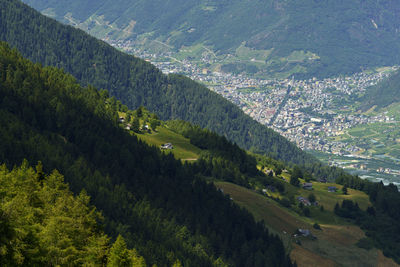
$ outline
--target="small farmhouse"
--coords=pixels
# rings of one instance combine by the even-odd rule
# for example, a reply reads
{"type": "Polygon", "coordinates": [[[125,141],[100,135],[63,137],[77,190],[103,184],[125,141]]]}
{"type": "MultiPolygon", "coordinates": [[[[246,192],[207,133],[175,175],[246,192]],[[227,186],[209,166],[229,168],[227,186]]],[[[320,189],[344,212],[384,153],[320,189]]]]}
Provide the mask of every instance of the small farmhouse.
{"type": "Polygon", "coordinates": [[[298,199],[297,200],[302,203],[303,203],[304,206],[311,206],[311,203],[307,198],[300,196],[296,198],[298,199]]]}
{"type": "Polygon", "coordinates": [[[161,149],[173,149],[173,145],[170,143],[166,143],[162,145],[161,144],[161,149]]]}
{"type": "Polygon", "coordinates": [[[303,189],[310,190],[314,189],[312,187],[312,183],[303,183],[303,189]]]}
{"type": "Polygon", "coordinates": [[[328,186],[328,192],[335,192],[339,189],[337,187],[333,186],[328,186]]]}
{"type": "Polygon", "coordinates": [[[310,230],[306,229],[298,229],[298,232],[302,235],[306,237],[310,235],[311,234],[310,230]]]}

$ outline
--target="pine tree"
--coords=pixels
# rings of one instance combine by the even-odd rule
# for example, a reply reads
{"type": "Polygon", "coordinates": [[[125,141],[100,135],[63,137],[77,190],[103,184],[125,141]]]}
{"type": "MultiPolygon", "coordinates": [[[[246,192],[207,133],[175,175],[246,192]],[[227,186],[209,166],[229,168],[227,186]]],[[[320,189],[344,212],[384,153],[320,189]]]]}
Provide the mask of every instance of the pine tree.
{"type": "Polygon", "coordinates": [[[316,202],[316,198],[314,194],[312,193],[310,193],[308,197],[309,201],[312,203],[316,202]]]}
{"type": "Polygon", "coordinates": [[[128,267],[132,266],[132,262],[130,256],[131,256],[129,251],[127,248],[126,243],[122,236],[120,235],[119,235],[110,250],[109,255],[107,266],[110,267],[128,267]]]}
{"type": "Polygon", "coordinates": [[[337,216],[339,214],[340,208],[338,203],[336,203],[334,208],[334,212],[337,216]]]}
{"type": "Polygon", "coordinates": [[[347,185],[344,185],[342,189],[343,194],[346,195],[348,194],[348,189],[347,185]]]}
{"type": "Polygon", "coordinates": [[[140,106],[136,111],[137,117],[139,117],[139,118],[143,116],[143,106],[140,106]]]}
{"type": "Polygon", "coordinates": [[[155,119],[151,119],[150,121],[150,125],[153,131],[156,131],[156,129],[160,124],[160,122],[159,121],[155,119]]]}
{"type": "Polygon", "coordinates": [[[308,207],[304,207],[303,212],[306,217],[310,217],[311,213],[310,215],[310,209],[308,207]]]}
{"type": "Polygon", "coordinates": [[[41,161],[39,161],[36,167],[36,176],[38,181],[42,181],[44,179],[43,166],[41,161]]]}
{"type": "Polygon", "coordinates": [[[294,185],[295,186],[299,186],[300,184],[299,178],[303,178],[303,174],[301,170],[298,166],[294,166],[291,176],[290,180],[290,184],[294,185]]]}
{"type": "Polygon", "coordinates": [[[174,263],[172,267],[182,267],[182,266],[181,262],[177,259],[174,263]]]}
{"type": "Polygon", "coordinates": [[[300,184],[300,182],[298,178],[292,175],[290,179],[290,184],[294,185],[295,186],[299,186],[300,184]]]}
{"type": "Polygon", "coordinates": [[[130,123],[132,118],[131,119],[131,115],[129,111],[128,113],[127,111],[125,119],[126,123],[130,123]]]}
{"type": "Polygon", "coordinates": [[[135,132],[139,132],[140,128],[140,122],[138,117],[135,117],[132,122],[131,129],[135,132]]]}
{"type": "Polygon", "coordinates": [[[142,256],[140,256],[136,250],[137,249],[133,249],[129,251],[130,257],[132,262],[132,266],[135,267],[145,267],[147,266],[145,260],[142,256]]]}

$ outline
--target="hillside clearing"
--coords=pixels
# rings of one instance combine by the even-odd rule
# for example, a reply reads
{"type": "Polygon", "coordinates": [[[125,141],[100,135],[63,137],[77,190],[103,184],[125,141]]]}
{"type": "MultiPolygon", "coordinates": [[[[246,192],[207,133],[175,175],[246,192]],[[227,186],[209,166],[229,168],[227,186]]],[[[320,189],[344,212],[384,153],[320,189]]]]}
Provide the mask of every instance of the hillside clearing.
{"type": "Polygon", "coordinates": [[[163,144],[168,143],[172,143],[174,148],[171,150],[164,150],[168,153],[173,153],[177,159],[181,159],[187,161],[194,161],[198,159],[201,152],[201,149],[191,144],[189,139],[185,138],[182,136],[164,127],[158,127],[156,132],[148,133],[143,133],[135,134],[139,139],[149,144],[154,146],[159,147],[163,144]]]}
{"type": "MultiPolygon", "coordinates": [[[[385,257],[380,250],[375,249],[367,250],[357,247],[356,243],[365,236],[364,232],[357,226],[351,224],[333,214],[330,208],[322,213],[330,218],[331,223],[327,222],[320,225],[323,230],[317,230],[312,227],[314,220],[318,220],[318,214],[316,218],[309,218],[300,216],[293,211],[287,209],[281,206],[276,202],[251,190],[226,182],[215,182],[216,187],[223,190],[224,194],[228,194],[232,197],[233,201],[251,212],[254,216],[256,220],[263,220],[272,232],[276,233],[281,237],[290,253],[291,258],[300,266],[385,266],[385,264],[395,264],[392,260],[385,257]],[[318,238],[315,240],[303,237],[299,238],[301,245],[295,244],[292,234],[299,228],[308,229],[318,238]]],[[[350,195],[345,195],[333,193],[328,193],[325,189],[329,184],[325,184],[315,183],[319,185],[312,192],[325,203],[335,203],[347,198],[360,201],[360,207],[365,208],[369,203],[368,198],[361,192],[354,190],[349,191],[350,195]]],[[[340,185],[332,184],[340,188],[340,185]]]]}

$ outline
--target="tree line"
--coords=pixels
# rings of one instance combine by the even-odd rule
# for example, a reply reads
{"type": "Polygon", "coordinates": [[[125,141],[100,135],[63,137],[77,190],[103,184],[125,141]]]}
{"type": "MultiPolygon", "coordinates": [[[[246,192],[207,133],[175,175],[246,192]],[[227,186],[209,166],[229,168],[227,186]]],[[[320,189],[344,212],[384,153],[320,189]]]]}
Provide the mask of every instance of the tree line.
{"type": "Polygon", "coordinates": [[[397,186],[391,184],[385,186],[382,182],[376,183],[364,180],[356,176],[339,176],[336,181],[338,183],[350,188],[356,189],[364,192],[368,194],[370,200],[373,205],[369,207],[364,211],[359,208],[357,204],[350,201],[343,201],[340,206],[338,203],[335,207],[335,213],[340,216],[351,219],[364,230],[370,243],[383,250],[384,255],[392,258],[398,263],[400,263],[400,242],[398,238],[400,234],[400,227],[398,223],[400,219],[400,194],[397,186]]]}

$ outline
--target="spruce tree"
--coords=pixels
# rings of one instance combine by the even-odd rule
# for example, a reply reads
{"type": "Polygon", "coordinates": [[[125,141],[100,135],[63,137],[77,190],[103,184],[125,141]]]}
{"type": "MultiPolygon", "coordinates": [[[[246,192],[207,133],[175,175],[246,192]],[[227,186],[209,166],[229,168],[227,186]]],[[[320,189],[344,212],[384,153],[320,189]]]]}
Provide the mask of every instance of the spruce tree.
{"type": "Polygon", "coordinates": [[[140,122],[138,117],[135,117],[132,122],[131,129],[135,132],[139,132],[140,128],[140,122]]]}
{"type": "Polygon", "coordinates": [[[128,267],[132,266],[132,263],[130,257],[130,253],[128,249],[127,248],[126,243],[122,236],[120,234],[111,248],[109,253],[109,257],[107,265],[109,267],[128,267]]]}
{"type": "Polygon", "coordinates": [[[348,189],[347,185],[344,185],[342,189],[343,194],[346,195],[348,194],[348,189]]]}

